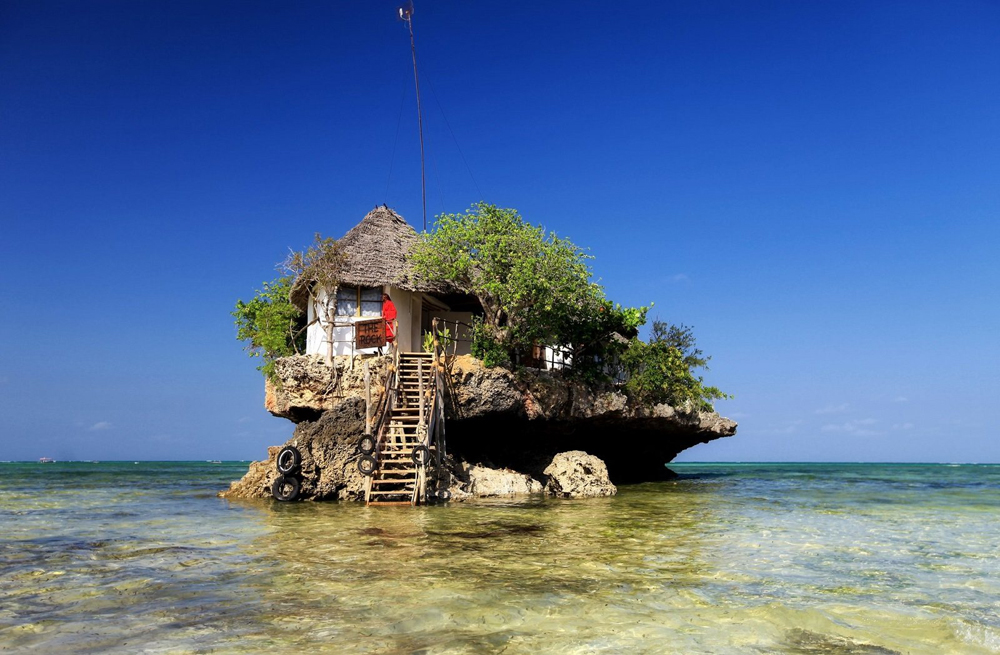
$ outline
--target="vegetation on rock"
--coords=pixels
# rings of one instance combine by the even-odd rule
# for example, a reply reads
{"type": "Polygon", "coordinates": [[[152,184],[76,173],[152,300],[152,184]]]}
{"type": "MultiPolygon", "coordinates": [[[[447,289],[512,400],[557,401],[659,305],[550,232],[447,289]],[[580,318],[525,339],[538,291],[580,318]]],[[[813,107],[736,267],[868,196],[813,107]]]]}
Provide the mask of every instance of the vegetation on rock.
{"type": "Polygon", "coordinates": [[[652,324],[651,337],[647,343],[634,337],[620,354],[619,361],[625,372],[625,388],[628,393],[639,400],[655,403],[666,403],[677,408],[688,408],[703,411],[713,411],[712,401],[732,397],[713,386],[706,386],[702,377],[694,375],[693,370],[707,367],[708,358],[696,346],[696,340],[690,327],[673,325],[657,320],[652,324]]]}
{"type": "MultiPolygon", "coordinates": [[[[331,289],[336,287],[337,275],[346,259],[336,240],[323,237],[317,232],[313,245],[301,252],[292,252],[278,267],[285,275],[264,284],[250,301],[238,300],[232,314],[235,319],[238,340],[245,342],[245,348],[251,357],[261,357],[264,363],[257,367],[267,378],[274,379],[274,362],[277,358],[303,353],[306,345],[306,317],[289,299],[292,286],[297,282],[309,281],[331,289]]],[[[328,332],[332,332],[335,299],[331,294],[321,306],[317,306],[316,314],[324,316],[328,332]]]]}
{"type": "Polygon", "coordinates": [[[237,331],[237,339],[246,343],[245,348],[251,357],[261,357],[264,363],[257,367],[266,377],[274,377],[274,359],[300,353],[305,350],[305,328],[303,315],[289,300],[289,293],[293,279],[288,275],[263,284],[250,301],[238,300],[233,314],[237,331]]]}
{"type": "Polygon", "coordinates": [[[489,367],[509,364],[519,353],[530,353],[536,345],[556,346],[570,351],[573,374],[589,381],[624,380],[626,392],[647,402],[665,402],[678,407],[711,409],[713,400],[729,397],[715,387],[706,386],[692,371],[704,367],[708,360],[697,348],[690,328],[655,321],[649,343],[638,340],[638,329],[645,324],[649,307],[623,307],[606,299],[603,288],[593,281],[588,261],[591,257],[569,240],[525,222],[516,209],[506,209],[480,202],[462,214],[439,215],[433,232],[424,236],[413,256],[415,272],[429,281],[447,283],[477,297],[485,313],[474,320],[472,353],[489,367]]]}
{"type": "Polygon", "coordinates": [[[535,343],[554,343],[597,314],[605,299],[602,288],[591,280],[591,272],[586,260],[591,258],[570,241],[525,222],[515,209],[505,209],[479,202],[464,214],[444,214],[438,217],[435,230],[419,243],[413,256],[415,272],[426,279],[447,282],[477,297],[484,311],[477,340],[483,353],[492,359],[494,349],[488,343],[501,344],[509,353],[530,349],[535,343]]]}
{"type": "MultiPolygon", "coordinates": [[[[639,329],[645,325],[649,307],[624,307],[607,300],[603,288],[593,280],[588,255],[571,241],[526,222],[517,211],[479,202],[462,214],[439,215],[433,233],[425,234],[410,254],[414,272],[426,282],[442,284],[477,297],[484,314],[473,317],[471,353],[488,367],[508,366],[540,346],[551,346],[567,351],[571,375],[591,383],[616,381],[636,400],[692,410],[711,410],[713,400],[731,397],[693,373],[706,366],[709,359],[697,348],[692,329],[655,320],[648,343],[638,339],[639,329]]],[[[316,234],[314,243],[304,251],[291,253],[280,267],[287,275],[265,284],[250,302],[238,301],[234,313],[238,334],[252,357],[262,357],[264,362],[258,369],[273,378],[275,359],[305,351],[306,318],[288,299],[292,287],[307,284],[323,289],[337,288],[347,257],[339,241],[316,234]]],[[[325,327],[327,341],[332,342],[336,296],[331,293],[310,295],[316,319],[325,327]]],[[[430,349],[432,337],[425,334],[423,348],[430,349]]],[[[328,351],[327,363],[332,365],[332,355],[328,351]]]]}

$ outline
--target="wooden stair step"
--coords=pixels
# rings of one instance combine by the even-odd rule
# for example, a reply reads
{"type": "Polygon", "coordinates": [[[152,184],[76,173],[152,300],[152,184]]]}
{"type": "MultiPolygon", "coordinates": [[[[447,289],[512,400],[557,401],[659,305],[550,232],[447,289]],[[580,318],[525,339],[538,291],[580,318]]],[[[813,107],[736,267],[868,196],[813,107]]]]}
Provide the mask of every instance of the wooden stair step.
{"type": "Polygon", "coordinates": [[[369,493],[372,495],[412,495],[412,489],[409,490],[373,490],[369,493]]]}

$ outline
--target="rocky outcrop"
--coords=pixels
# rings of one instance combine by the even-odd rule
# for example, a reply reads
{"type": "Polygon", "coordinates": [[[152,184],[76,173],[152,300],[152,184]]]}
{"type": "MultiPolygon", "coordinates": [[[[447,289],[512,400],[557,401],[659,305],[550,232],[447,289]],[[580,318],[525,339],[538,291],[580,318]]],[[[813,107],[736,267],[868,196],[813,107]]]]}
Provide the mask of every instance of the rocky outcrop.
{"type": "Polygon", "coordinates": [[[346,398],[363,398],[365,392],[364,373],[366,364],[370,371],[373,398],[379,397],[383,393],[382,381],[386,378],[384,373],[391,360],[387,357],[339,357],[335,359],[333,368],[327,365],[324,358],[318,355],[306,356],[283,357],[275,361],[275,380],[267,379],[265,383],[265,409],[275,416],[286,418],[296,423],[317,418],[324,412],[333,408],[346,398]]]}
{"type": "Polygon", "coordinates": [[[501,415],[513,415],[527,420],[558,421],[610,418],[632,421],[669,422],[693,430],[713,434],[717,437],[732,436],[738,424],[713,412],[701,412],[686,408],[675,408],[665,404],[648,405],[631,401],[625,393],[611,385],[592,386],[567,378],[559,371],[524,369],[516,373],[503,368],[485,368],[479,360],[470,356],[458,356],[450,367],[450,408],[455,419],[471,419],[501,415]]]}
{"type": "MultiPolygon", "coordinates": [[[[592,387],[566,377],[559,371],[489,369],[470,356],[451,358],[447,367],[445,398],[449,459],[447,465],[449,480],[443,481],[456,499],[478,496],[504,496],[543,491],[566,497],[614,494],[614,484],[668,479],[675,476],[665,465],[685,448],[735,434],[737,423],[712,412],[637,403],[613,385],[592,387]]],[[[365,361],[370,368],[373,403],[381,397],[389,357],[339,358],[332,372],[321,357],[296,356],[276,361],[276,383],[267,383],[265,405],[272,414],[293,420],[297,425],[289,443],[302,451],[302,497],[321,499],[356,499],[363,493],[363,478],[357,471],[355,445],[364,428],[365,361]]],[[[222,494],[228,497],[270,497],[270,486],[277,474],[273,461],[279,449],[271,448],[268,461],[252,463],[247,475],[222,494]]]]}
{"type": "Polygon", "coordinates": [[[585,452],[576,450],[556,454],[544,472],[546,479],[545,491],[554,496],[568,498],[577,498],[610,496],[617,493],[617,489],[608,476],[607,468],[604,462],[598,458],[585,452]]]}
{"type": "MultiPolygon", "coordinates": [[[[365,412],[364,401],[359,398],[348,398],[339,402],[323,413],[318,420],[301,422],[296,426],[293,436],[284,444],[295,446],[302,455],[299,476],[301,480],[301,497],[318,500],[330,499],[355,500],[363,497],[364,480],[357,468],[358,454],[356,448],[357,439],[363,433],[365,412]]],[[[274,462],[280,447],[270,447],[266,461],[252,463],[247,474],[219,495],[228,498],[270,498],[272,484],[278,475],[274,462]]]]}
{"type": "Polygon", "coordinates": [[[530,473],[537,478],[542,478],[544,467],[556,453],[581,449],[605,461],[612,481],[623,483],[669,479],[676,476],[665,465],[679,453],[695,445],[735,434],[737,423],[714,412],[702,412],[662,404],[650,405],[636,402],[613,385],[589,386],[563,375],[561,371],[520,370],[515,372],[500,368],[486,368],[476,358],[456,357],[450,366],[447,404],[449,448],[474,461],[491,461],[496,465],[530,473]]]}
{"type": "Polygon", "coordinates": [[[497,469],[478,464],[473,465],[460,461],[452,466],[452,483],[450,489],[453,499],[461,499],[472,497],[506,497],[543,493],[543,484],[529,475],[509,469],[497,469]]]}

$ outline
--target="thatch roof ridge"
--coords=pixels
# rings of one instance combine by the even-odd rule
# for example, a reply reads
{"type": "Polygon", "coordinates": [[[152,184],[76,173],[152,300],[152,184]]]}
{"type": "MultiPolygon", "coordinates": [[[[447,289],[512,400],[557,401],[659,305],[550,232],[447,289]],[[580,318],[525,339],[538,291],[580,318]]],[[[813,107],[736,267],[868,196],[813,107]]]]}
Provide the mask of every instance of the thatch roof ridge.
{"type": "MultiPolygon", "coordinates": [[[[346,257],[346,262],[338,278],[345,284],[361,286],[392,286],[412,291],[429,290],[415,278],[409,258],[413,248],[420,240],[418,233],[404,218],[384,204],[374,208],[338,241],[346,257]]],[[[299,278],[292,286],[290,297],[292,303],[304,311],[308,302],[310,281],[299,278]]]]}
{"type": "Polygon", "coordinates": [[[420,239],[415,229],[393,210],[384,205],[372,210],[338,241],[347,256],[347,262],[340,278],[344,283],[361,286],[378,286],[386,284],[404,288],[412,285],[412,271],[409,261],[410,252],[420,239]]]}

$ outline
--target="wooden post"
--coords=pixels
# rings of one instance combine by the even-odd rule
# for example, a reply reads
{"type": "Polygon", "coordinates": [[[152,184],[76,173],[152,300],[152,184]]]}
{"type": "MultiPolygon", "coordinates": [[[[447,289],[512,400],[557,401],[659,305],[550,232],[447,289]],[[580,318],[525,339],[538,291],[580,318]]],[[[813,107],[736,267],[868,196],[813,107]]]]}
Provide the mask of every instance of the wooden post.
{"type": "Polygon", "coordinates": [[[419,427],[424,429],[425,425],[424,407],[425,409],[424,389],[423,358],[418,358],[418,382],[419,404],[419,427]]]}
{"type": "Polygon", "coordinates": [[[438,362],[439,358],[439,344],[438,321],[439,321],[438,317],[434,317],[432,321],[433,350],[433,355],[435,366],[438,362]]]}
{"type": "Polygon", "coordinates": [[[371,398],[370,375],[370,367],[368,362],[366,362],[364,370],[365,388],[366,412],[365,435],[370,436],[371,434],[371,424],[372,420],[371,409],[371,398]]]}
{"type": "Polygon", "coordinates": [[[333,367],[334,357],[334,350],[335,346],[334,339],[334,327],[333,318],[327,311],[327,320],[324,332],[326,337],[328,346],[326,356],[326,364],[333,367]]]}

